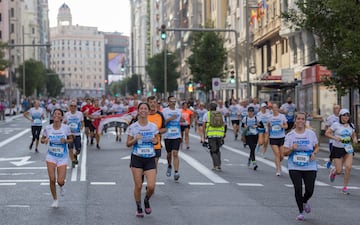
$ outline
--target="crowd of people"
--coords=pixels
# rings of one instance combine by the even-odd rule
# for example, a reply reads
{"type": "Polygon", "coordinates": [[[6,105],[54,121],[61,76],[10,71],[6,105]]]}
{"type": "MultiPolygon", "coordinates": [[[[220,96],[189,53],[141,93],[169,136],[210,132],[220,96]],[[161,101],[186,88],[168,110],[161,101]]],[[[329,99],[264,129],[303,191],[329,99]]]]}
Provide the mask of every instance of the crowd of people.
{"type": "MultiPolygon", "coordinates": [[[[200,101],[190,102],[177,100],[175,96],[169,96],[166,101],[161,101],[155,96],[139,99],[135,96],[111,99],[104,96],[100,99],[92,98],[64,101],[59,104],[57,99],[52,99],[47,103],[36,100],[24,115],[31,123],[33,137],[29,149],[35,144],[35,152],[38,152],[39,141],[47,146],[47,153],[46,160],[50,182],[50,188],[54,201],[52,207],[58,207],[55,181],[59,184],[61,196],[63,194],[68,160],[70,159],[73,167],[77,165],[82,143],[92,145],[96,142],[96,149],[100,150],[101,135],[106,129],[98,130],[100,120],[109,115],[131,115],[132,121],[127,128],[115,126],[115,142],[121,142],[122,131],[127,133],[126,146],[132,148],[130,164],[134,182],[134,197],[136,205],[136,217],[144,217],[141,198],[142,185],[146,177],[146,193],[143,201],[145,214],[151,214],[150,199],[154,193],[157,173],[157,163],[161,156],[162,140],[164,144],[168,164],[165,173],[168,178],[172,175],[176,183],[180,178],[180,163],[178,155],[180,149],[190,150],[189,131],[193,125],[202,145],[208,147],[214,171],[222,171],[221,162],[221,147],[225,142],[225,137],[233,133],[235,142],[239,138],[245,148],[249,148],[248,167],[256,171],[259,166],[256,160],[256,153],[264,157],[269,144],[274,155],[275,171],[275,176],[281,176],[281,162],[284,156],[288,156],[287,166],[289,171],[290,178],[294,186],[295,198],[299,211],[296,220],[304,220],[304,213],[310,213],[311,209],[309,201],[314,191],[314,187],[317,171],[317,162],[316,155],[319,150],[319,141],[315,133],[308,123],[306,113],[297,111],[296,106],[289,97],[285,103],[281,105],[269,102],[260,102],[256,97],[250,102],[232,99],[227,107],[222,100],[213,101],[206,105],[200,101]],[[40,138],[42,127],[42,120],[48,115],[50,124],[45,127],[40,138]],[[232,130],[227,135],[228,124],[232,126],[232,130]],[[81,133],[84,128],[84,140],[81,140],[81,133]],[[303,183],[306,187],[303,194],[303,183]]],[[[329,146],[330,154],[327,166],[330,170],[329,178],[332,183],[345,167],[342,193],[349,194],[348,187],[354,151],[352,145],[358,142],[354,126],[350,121],[350,113],[348,109],[343,109],[338,105],[334,105],[333,114],[326,119],[326,130],[325,134],[329,139],[329,146]]]]}

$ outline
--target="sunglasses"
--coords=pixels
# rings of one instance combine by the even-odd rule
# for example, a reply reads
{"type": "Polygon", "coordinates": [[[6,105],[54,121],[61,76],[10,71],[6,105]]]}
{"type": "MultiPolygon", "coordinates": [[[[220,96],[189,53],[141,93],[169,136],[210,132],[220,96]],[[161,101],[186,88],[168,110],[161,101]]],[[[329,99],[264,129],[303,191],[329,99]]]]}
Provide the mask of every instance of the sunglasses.
{"type": "Polygon", "coordinates": [[[170,100],[169,102],[175,103],[177,101],[175,100],[170,100]]]}
{"type": "Polygon", "coordinates": [[[345,113],[345,114],[340,115],[343,116],[349,116],[350,118],[350,114],[349,113],[345,113]]]}

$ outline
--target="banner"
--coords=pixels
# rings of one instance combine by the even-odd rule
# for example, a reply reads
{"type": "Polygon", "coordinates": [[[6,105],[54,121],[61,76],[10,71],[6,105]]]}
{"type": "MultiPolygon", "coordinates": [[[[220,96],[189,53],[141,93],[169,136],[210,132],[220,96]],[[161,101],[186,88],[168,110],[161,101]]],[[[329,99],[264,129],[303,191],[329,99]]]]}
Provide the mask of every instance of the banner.
{"type": "Polygon", "coordinates": [[[132,121],[132,117],[130,114],[124,113],[125,114],[121,114],[109,115],[101,118],[100,123],[99,121],[98,132],[100,133],[102,132],[104,128],[108,128],[117,126],[118,127],[123,128],[127,128],[131,121],[132,121]]]}

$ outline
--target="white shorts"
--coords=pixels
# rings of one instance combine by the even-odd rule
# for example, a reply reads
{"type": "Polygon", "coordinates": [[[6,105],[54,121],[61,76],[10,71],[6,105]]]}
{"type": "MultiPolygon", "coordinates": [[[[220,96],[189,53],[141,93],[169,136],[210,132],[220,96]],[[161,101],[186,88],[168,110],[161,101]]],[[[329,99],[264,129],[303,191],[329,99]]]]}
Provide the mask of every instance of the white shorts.
{"type": "Polygon", "coordinates": [[[68,157],[67,153],[64,157],[61,158],[53,156],[49,154],[47,154],[46,157],[46,162],[54,163],[57,167],[64,165],[67,165],[68,163],[68,157]]]}

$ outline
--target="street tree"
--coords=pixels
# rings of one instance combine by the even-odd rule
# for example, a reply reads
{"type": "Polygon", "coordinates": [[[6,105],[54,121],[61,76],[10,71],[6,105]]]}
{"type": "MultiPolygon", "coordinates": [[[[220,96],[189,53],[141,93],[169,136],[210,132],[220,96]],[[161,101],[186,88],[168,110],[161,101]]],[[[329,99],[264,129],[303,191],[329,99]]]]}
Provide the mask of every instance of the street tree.
{"type": "Polygon", "coordinates": [[[120,81],[115,82],[111,82],[111,83],[109,86],[109,90],[110,94],[116,96],[114,95],[119,94],[123,96],[130,94],[132,95],[137,93],[138,88],[138,84],[140,81],[140,87],[144,86],[143,85],[143,82],[141,78],[141,75],[135,74],[134,73],[131,77],[127,77],[120,81]]]}
{"type": "MultiPolygon", "coordinates": [[[[156,88],[158,93],[164,93],[164,88],[165,90],[164,83],[165,79],[164,66],[164,51],[163,51],[148,59],[148,63],[146,67],[146,70],[154,87],[156,88]]],[[[166,73],[167,81],[167,92],[172,92],[177,90],[178,86],[177,79],[180,78],[180,73],[178,72],[179,62],[178,57],[168,50],[166,55],[167,69],[167,75],[166,73]]]]}
{"type": "MultiPolygon", "coordinates": [[[[25,87],[26,93],[23,93],[27,96],[34,94],[35,90],[38,91],[43,89],[44,87],[43,85],[46,81],[46,69],[42,62],[34,60],[35,59],[30,59],[25,61],[25,87]]],[[[16,81],[18,88],[22,89],[23,87],[23,78],[24,74],[21,72],[19,77],[16,81]]],[[[24,64],[23,64],[19,66],[19,71],[23,71],[23,68],[24,64]]]]}
{"type": "Polygon", "coordinates": [[[291,29],[296,30],[302,30],[312,32],[315,36],[317,41],[314,49],[318,57],[318,63],[325,66],[334,73],[324,81],[324,84],[337,91],[340,96],[344,95],[353,88],[360,86],[360,29],[357,28],[360,26],[360,5],[358,0],[345,0],[341,1],[335,0],[300,0],[296,2],[297,9],[289,9],[288,12],[283,13],[282,16],[288,23],[291,29]]]}
{"type": "MultiPolygon", "coordinates": [[[[227,52],[224,46],[224,40],[220,33],[216,32],[197,32],[192,34],[193,39],[191,45],[191,50],[192,54],[187,58],[187,62],[193,76],[193,82],[203,84],[203,90],[206,92],[210,91],[212,87],[212,78],[217,77],[224,78],[224,67],[226,60],[227,52]]],[[[209,22],[206,28],[214,28],[209,22]]]]}
{"type": "Polygon", "coordinates": [[[39,93],[45,93],[50,97],[55,97],[59,96],[64,85],[62,83],[59,77],[60,76],[53,71],[48,69],[46,71],[46,90],[42,89],[41,89],[39,93]]]}
{"type": "MultiPolygon", "coordinates": [[[[0,41],[0,73],[4,72],[6,68],[7,69],[11,65],[10,61],[6,60],[5,57],[5,52],[7,48],[7,44],[0,41]]],[[[0,74],[0,84],[5,84],[7,82],[5,78],[4,74],[0,74]]]]}

